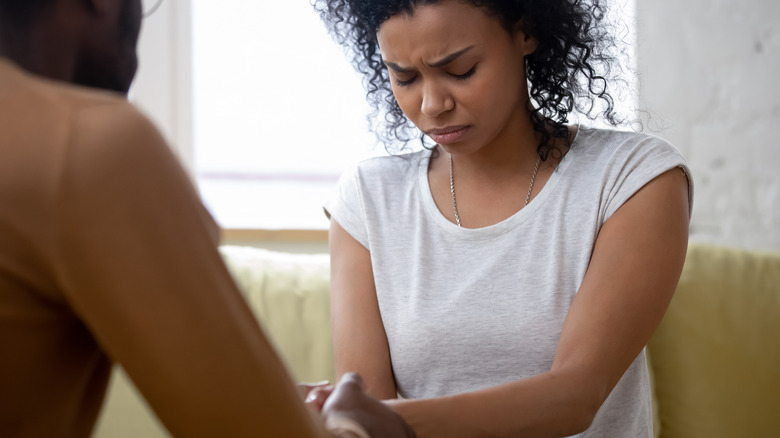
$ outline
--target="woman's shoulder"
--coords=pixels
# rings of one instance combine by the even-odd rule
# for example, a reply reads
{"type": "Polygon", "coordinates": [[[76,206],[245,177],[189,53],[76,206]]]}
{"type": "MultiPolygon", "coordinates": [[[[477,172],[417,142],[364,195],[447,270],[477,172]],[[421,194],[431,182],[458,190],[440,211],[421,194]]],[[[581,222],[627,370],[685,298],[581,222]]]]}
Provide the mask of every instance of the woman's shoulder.
{"type": "Polygon", "coordinates": [[[419,170],[420,166],[426,166],[431,153],[428,149],[400,154],[386,155],[374,157],[362,160],[353,166],[347,173],[352,173],[362,179],[375,181],[389,179],[396,181],[400,178],[416,175],[419,170]]]}
{"type": "Polygon", "coordinates": [[[677,150],[674,146],[666,140],[657,135],[644,132],[629,130],[622,130],[611,128],[585,127],[579,127],[579,129],[573,145],[591,154],[600,154],[605,153],[612,154],[618,152],[637,149],[668,150],[677,150]]]}
{"type": "Polygon", "coordinates": [[[623,163],[630,161],[640,161],[651,160],[657,157],[665,156],[669,157],[673,156],[684,162],[682,156],[674,145],[659,136],[644,132],[588,127],[580,127],[577,135],[571,147],[570,153],[576,156],[578,161],[595,165],[602,166],[608,163],[619,166],[623,163]]]}

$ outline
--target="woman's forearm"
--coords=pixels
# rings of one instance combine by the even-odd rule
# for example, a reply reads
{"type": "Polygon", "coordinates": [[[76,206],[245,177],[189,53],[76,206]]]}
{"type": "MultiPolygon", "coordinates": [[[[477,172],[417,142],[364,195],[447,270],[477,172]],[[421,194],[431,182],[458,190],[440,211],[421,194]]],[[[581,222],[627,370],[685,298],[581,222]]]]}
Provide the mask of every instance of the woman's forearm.
{"type": "Polygon", "coordinates": [[[604,398],[600,391],[575,374],[549,372],[526,379],[474,392],[451,396],[428,399],[387,401],[389,405],[406,419],[415,430],[419,438],[432,438],[445,437],[454,438],[485,437],[560,437],[573,435],[587,429],[604,398]]]}

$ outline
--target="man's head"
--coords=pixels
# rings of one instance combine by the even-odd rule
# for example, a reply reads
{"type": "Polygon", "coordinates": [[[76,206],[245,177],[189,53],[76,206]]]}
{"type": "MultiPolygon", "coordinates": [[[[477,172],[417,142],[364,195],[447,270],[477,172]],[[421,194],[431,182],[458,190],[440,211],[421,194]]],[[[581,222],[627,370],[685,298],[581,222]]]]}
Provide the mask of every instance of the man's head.
{"type": "Polygon", "coordinates": [[[127,93],[137,68],[136,48],[142,17],[141,0],[0,0],[0,54],[8,57],[34,73],[86,86],[127,93]]]}

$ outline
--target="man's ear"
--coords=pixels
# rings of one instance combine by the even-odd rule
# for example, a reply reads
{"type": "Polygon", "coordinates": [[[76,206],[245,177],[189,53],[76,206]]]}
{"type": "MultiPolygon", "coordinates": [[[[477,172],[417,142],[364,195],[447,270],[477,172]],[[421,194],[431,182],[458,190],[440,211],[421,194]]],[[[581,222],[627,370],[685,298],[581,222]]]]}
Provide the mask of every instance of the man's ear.
{"type": "Polygon", "coordinates": [[[513,31],[513,36],[520,52],[520,55],[524,57],[533,53],[534,53],[538,46],[538,40],[533,35],[533,31],[523,18],[515,24],[513,31]]]}
{"type": "Polygon", "coordinates": [[[81,0],[88,11],[101,15],[105,14],[109,10],[112,5],[109,4],[111,0],[81,0]]]}

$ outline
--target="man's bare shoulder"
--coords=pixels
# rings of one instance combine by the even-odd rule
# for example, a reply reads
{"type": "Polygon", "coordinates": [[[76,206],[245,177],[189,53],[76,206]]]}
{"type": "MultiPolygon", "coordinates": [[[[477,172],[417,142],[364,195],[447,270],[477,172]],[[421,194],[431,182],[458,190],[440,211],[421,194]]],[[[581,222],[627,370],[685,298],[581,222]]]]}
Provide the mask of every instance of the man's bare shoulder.
{"type": "Polygon", "coordinates": [[[77,86],[32,75],[5,61],[0,60],[0,129],[9,141],[0,145],[0,153],[9,161],[23,161],[32,156],[37,157],[39,167],[65,169],[70,173],[79,174],[86,178],[96,172],[102,175],[131,170],[148,173],[153,166],[160,167],[160,174],[175,178],[182,174],[179,164],[160,132],[149,119],[122,96],[114,93],[77,86]],[[128,163],[137,163],[134,168],[128,163]],[[44,166],[42,160],[50,164],[44,166]]]}
{"type": "Polygon", "coordinates": [[[102,111],[126,113],[138,113],[137,109],[127,101],[125,97],[117,93],[79,86],[38,76],[25,71],[7,60],[0,60],[0,112],[6,113],[13,118],[23,118],[33,113],[42,123],[56,123],[59,118],[71,119],[73,114],[86,110],[95,109],[102,111]]]}

